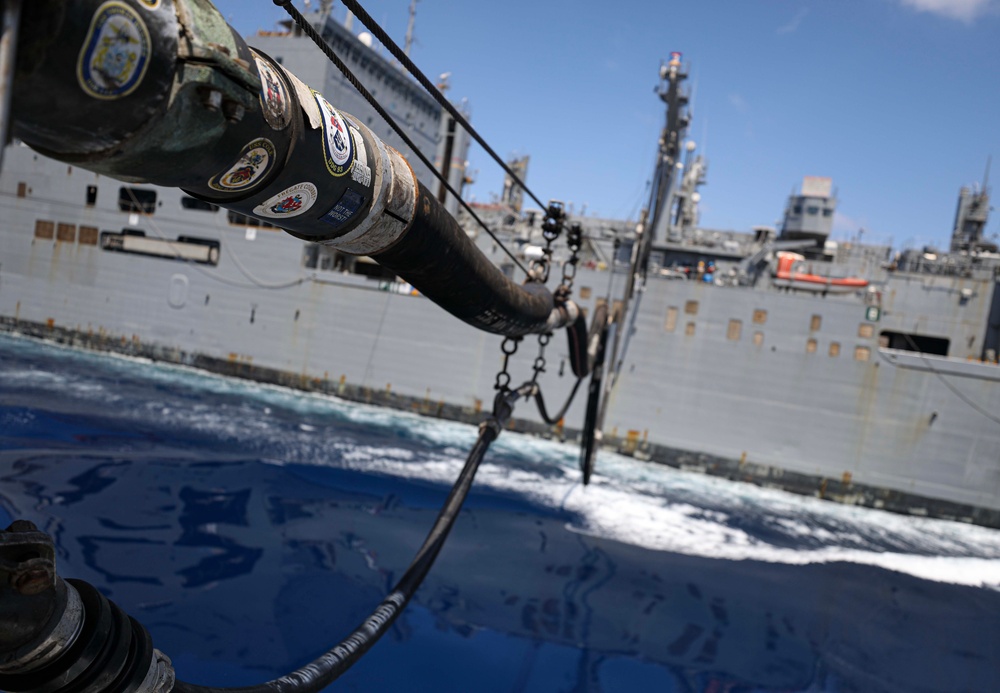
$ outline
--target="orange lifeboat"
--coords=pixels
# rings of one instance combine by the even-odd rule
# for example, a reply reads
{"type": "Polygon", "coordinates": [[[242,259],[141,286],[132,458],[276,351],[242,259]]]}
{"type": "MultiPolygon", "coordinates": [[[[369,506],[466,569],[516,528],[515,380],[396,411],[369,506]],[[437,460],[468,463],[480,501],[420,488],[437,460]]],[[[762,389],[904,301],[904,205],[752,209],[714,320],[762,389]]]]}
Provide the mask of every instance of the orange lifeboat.
{"type": "Polygon", "coordinates": [[[773,284],[778,287],[817,293],[849,293],[867,287],[869,283],[866,279],[858,277],[829,277],[802,271],[802,264],[806,258],[796,252],[780,251],[776,254],[777,264],[773,284]]]}

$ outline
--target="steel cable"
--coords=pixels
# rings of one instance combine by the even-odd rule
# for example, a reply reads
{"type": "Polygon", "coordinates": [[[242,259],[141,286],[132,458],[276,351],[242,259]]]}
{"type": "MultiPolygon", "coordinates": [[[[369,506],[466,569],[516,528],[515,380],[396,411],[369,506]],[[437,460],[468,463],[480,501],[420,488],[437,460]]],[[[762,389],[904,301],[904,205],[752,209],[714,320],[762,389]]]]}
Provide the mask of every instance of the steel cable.
{"type": "Polygon", "coordinates": [[[519,186],[543,209],[547,209],[547,205],[540,200],[486,142],[471,125],[410,59],[356,0],[342,0],[344,4],[373,34],[442,107],[446,109],[467,132],[475,139],[512,179],[519,186]]]}
{"type": "Polygon", "coordinates": [[[273,0],[274,4],[283,7],[296,24],[344,75],[348,80],[422,162],[473,218],[525,274],[530,277],[531,273],[482,220],[454,189],[426,156],[421,151],[395,120],[378,102],[370,92],[364,87],[353,73],[315,29],[291,3],[291,0],[273,0]]]}

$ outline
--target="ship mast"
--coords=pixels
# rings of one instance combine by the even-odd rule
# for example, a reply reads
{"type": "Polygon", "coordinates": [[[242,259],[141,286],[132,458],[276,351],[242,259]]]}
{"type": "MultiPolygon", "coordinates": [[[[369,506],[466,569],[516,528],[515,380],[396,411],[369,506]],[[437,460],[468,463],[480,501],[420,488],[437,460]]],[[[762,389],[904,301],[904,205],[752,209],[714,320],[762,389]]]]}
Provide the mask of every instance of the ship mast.
{"type": "Polygon", "coordinates": [[[952,235],[950,251],[957,254],[974,254],[981,250],[996,251],[995,245],[983,239],[983,235],[988,219],[990,209],[989,178],[991,158],[988,158],[983,181],[979,189],[965,187],[961,187],[952,235]]]}
{"type": "Polygon", "coordinates": [[[641,220],[637,225],[630,265],[630,280],[626,289],[620,314],[614,318],[615,322],[622,321],[628,316],[628,325],[614,329],[608,349],[608,375],[605,381],[601,406],[596,421],[596,430],[601,431],[610,393],[614,387],[622,367],[631,337],[635,330],[635,322],[646,280],[651,248],[656,237],[664,238],[671,224],[672,194],[681,154],[681,143],[690,120],[688,109],[689,94],[681,88],[689,73],[681,64],[681,52],[672,52],[667,65],[661,65],[659,95],[666,105],[665,123],[661,135],[648,208],[643,210],[641,220]]]}
{"type": "Polygon", "coordinates": [[[414,32],[416,9],[416,5],[419,0],[412,0],[409,9],[409,17],[406,35],[405,34],[404,54],[409,58],[414,36],[414,32]]]}
{"type": "Polygon", "coordinates": [[[669,62],[660,68],[661,84],[657,92],[666,106],[665,123],[660,137],[656,164],[652,181],[649,203],[643,222],[638,225],[632,254],[632,284],[627,292],[626,301],[645,281],[652,244],[656,238],[665,238],[670,227],[676,172],[680,169],[681,143],[690,120],[688,109],[689,94],[681,88],[688,75],[681,62],[681,52],[671,52],[669,62]]]}
{"type": "Polygon", "coordinates": [[[681,144],[691,117],[688,111],[689,94],[681,87],[688,75],[681,63],[681,52],[672,52],[668,63],[660,68],[661,85],[658,92],[666,107],[665,123],[659,143],[659,154],[653,180],[649,209],[652,233],[647,244],[651,244],[655,238],[665,239],[671,224],[671,213],[676,173],[681,162],[681,144]]]}

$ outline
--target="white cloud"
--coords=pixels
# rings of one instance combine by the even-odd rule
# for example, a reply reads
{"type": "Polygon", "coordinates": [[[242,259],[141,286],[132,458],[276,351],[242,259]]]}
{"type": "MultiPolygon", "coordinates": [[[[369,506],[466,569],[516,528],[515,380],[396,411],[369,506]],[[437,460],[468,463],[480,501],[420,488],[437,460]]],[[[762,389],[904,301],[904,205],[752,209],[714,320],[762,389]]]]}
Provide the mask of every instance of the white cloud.
{"type": "Polygon", "coordinates": [[[746,101],[739,93],[731,93],[728,98],[731,105],[738,111],[745,114],[749,109],[748,103],[746,101]]]}
{"type": "Polygon", "coordinates": [[[790,21],[776,29],[775,33],[779,35],[793,33],[797,30],[808,13],[808,8],[802,7],[790,21]]]}
{"type": "Polygon", "coordinates": [[[900,0],[903,5],[921,12],[929,12],[965,22],[970,22],[988,11],[996,9],[996,0],[900,0]]]}

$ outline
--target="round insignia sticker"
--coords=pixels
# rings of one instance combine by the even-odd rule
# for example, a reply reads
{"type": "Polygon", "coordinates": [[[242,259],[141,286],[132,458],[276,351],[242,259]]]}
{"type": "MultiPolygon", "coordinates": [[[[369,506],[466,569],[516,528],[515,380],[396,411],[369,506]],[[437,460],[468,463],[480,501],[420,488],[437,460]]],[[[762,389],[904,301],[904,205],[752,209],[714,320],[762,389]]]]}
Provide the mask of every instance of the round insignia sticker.
{"type": "Polygon", "coordinates": [[[208,184],[212,189],[224,192],[235,192],[247,190],[253,187],[262,180],[271,167],[275,159],[275,151],[272,142],[265,138],[259,138],[252,141],[244,147],[238,160],[226,171],[212,178],[208,184]]]}
{"type": "Polygon", "coordinates": [[[351,136],[344,118],[329,103],[324,97],[317,92],[313,92],[322,115],[324,135],[324,157],[328,171],[335,176],[342,176],[348,172],[352,159],[353,149],[351,136]]]}
{"type": "Polygon", "coordinates": [[[318,191],[315,185],[309,182],[303,182],[292,186],[256,206],[253,211],[255,215],[268,218],[278,219],[289,218],[301,215],[310,209],[316,201],[318,195],[318,191]]]}
{"type": "Polygon", "coordinates": [[[109,100],[121,98],[133,92],[141,82],[148,66],[151,42],[147,27],[137,13],[123,2],[111,1],[101,4],[95,13],[78,59],[77,74],[80,87],[93,98],[109,100]]]}
{"type": "Polygon", "coordinates": [[[255,53],[253,53],[262,85],[260,100],[264,117],[266,121],[272,129],[281,130],[287,127],[291,121],[290,101],[285,83],[274,67],[255,53]]]}

